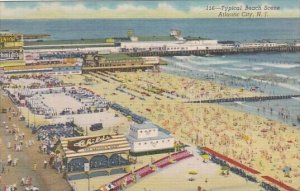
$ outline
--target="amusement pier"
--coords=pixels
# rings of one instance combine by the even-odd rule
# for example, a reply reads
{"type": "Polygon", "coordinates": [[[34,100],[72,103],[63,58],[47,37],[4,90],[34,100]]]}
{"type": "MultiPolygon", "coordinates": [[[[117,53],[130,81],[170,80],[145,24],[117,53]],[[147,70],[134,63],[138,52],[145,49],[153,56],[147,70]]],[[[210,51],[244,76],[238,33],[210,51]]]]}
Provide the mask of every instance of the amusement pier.
{"type": "Polygon", "coordinates": [[[135,34],[134,30],[128,29],[127,36],[121,37],[109,37],[101,39],[49,40],[50,35],[44,34],[16,34],[8,32],[0,32],[1,61],[0,68],[6,74],[16,74],[22,72],[44,72],[52,74],[85,73],[92,71],[126,71],[154,69],[159,65],[166,63],[159,59],[165,56],[183,56],[192,55],[211,56],[216,55],[248,53],[271,52],[300,52],[300,46],[299,40],[261,40],[253,42],[220,41],[212,39],[197,37],[183,36],[180,30],[171,30],[168,36],[139,36],[135,34]]]}

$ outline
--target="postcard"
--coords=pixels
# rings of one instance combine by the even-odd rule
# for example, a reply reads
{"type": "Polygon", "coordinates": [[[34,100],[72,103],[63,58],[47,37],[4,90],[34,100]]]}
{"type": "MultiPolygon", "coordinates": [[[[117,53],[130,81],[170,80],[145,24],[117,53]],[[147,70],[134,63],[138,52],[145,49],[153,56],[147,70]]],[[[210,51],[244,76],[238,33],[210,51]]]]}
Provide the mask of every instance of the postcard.
{"type": "Polygon", "coordinates": [[[0,0],[0,190],[7,191],[217,191],[300,191],[300,36],[300,0],[189,0],[185,1],[173,0],[126,0],[122,1],[96,0],[87,1],[67,0],[46,0],[18,1],[0,0]]]}

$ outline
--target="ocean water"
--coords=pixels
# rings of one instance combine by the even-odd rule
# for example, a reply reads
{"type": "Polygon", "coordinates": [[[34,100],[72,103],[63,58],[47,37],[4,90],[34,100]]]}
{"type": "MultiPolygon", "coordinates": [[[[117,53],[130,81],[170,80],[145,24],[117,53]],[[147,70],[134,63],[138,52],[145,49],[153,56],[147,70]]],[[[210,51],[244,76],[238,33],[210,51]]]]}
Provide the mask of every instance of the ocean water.
{"type": "MultiPolygon", "coordinates": [[[[261,53],[259,54],[243,54],[216,56],[209,57],[193,56],[177,56],[164,58],[169,64],[161,67],[163,71],[181,76],[185,76],[196,79],[207,80],[213,81],[220,84],[236,88],[242,88],[246,90],[249,90],[254,87],[258,87],[257,91],[270,95],[300,94],[300,54],[292,53],[261,53]]],[[[297,120],[297,116],[300,115],[300,98],[292,98],[294,99],[282,100],[277,100],[247,103],[227,103],[221,104],[230,108],[259,115],[261,115],[270,119],[277,120],[291,125],[300,127],[300,124],[297,120]],[[284,118],[280,113],[289,116],[284,118]]]]}
{"type": "MultiPolygon", "coordinates": [[[[132,20],[128,19],[121,20],[99,19],[84,19],[70,20],[66,19],[64,20],[0,20],[0,29],[27,34],[47,34],[51,35],[50,39],[86,39],[112,37],[121,37],[126,36],[128,29],[134,29],[136,36],[151,35],[161,36],[169,34],[170,29],[181,29],[183,36],[199,36],[218,40],[251,41],[264,39],[289,40],[300,40],[300,19],[136,19],[132,20]]],[[[170,64],[161,68],[165,71],[177,75],[186,76],[197,79],[212,80],[218,83],[234,87],[248,89],[252,87],[259,87],[259,90],[271,95],[294,94],[300,94],[300,55],[296,53],[262,53],[258,54],[244,54],[208,57],[191,56],[187,57],[171,57],[165,58],[170,64]],[[276,76],[279,80],[281,81],[275,81],[276,76]]],[[[296,119],[300,112],[300,99],[270,101],[253,103],[233,103],[223,104],[227,107],[260,115],[286,123],[300,127],[300,123],[296,119]],[[284,118],[278,114],[279,112],[289,114],[289,118],[284,118]]]]}
{"type": "Polygon", "coordinates": [[[198,36],[220,40],[234,40],[238,41],[262,39],[300,39],[300,19],[133,19],[114,20],[108,19],[64,19],[62,20],[0,20],[0,29],[27,34],[50,34],[52,39],[85,39],[109,37],[113,36],[115,37],[126,36],[128,29],[134,29],[136,35],[168,35],[171,28],[172,29],[178,29],[182,31],[183,36],[198,36]]]}

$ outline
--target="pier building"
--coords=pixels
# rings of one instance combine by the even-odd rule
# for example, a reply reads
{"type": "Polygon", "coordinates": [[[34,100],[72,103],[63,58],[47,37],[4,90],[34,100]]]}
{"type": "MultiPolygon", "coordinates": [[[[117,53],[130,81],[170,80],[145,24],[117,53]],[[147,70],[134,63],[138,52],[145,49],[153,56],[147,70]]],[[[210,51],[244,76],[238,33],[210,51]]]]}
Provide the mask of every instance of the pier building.
{"type": "Polygon", "coordinates": [[[24,65],[23,46],[23,36],[22,34],[6,32],[0,32],[0,66],[1,70],[8,66],[17,66],[24,65]]]}
{"type": "Polygon", "coordinates": [[[160,60],[158,56],[162,56],[216,55],[246,53],[269,52],[296,52],[300,51],[299,41],[287,42],[272,40],[262,40],[250,42],[221,41],[200,37],[182,36],[181,31],[174,29],[171,30],[168,36],[139,36],[135,34],[134,30],[130,29],[125,37],[111,37],[95,39],[59,40],[49,40],[39,39],[37,40],[23,41],[23,34],[14,34],[6,32],[0,33],[0,70],[7,74],[19,73],[46,72],[52,74],[80,74],[84,72],[99,70],[103,71],[107,70],[112,71],[118,70],[123,71],[128,71],[140,69],[144,70],[149,69],[158,69],[158,65],[166,63],[160,60]]]}
{"type": "Polygon", "coordinates": [[[124,71],[140,69],[144,70],[153,68],[152,69],[156,67],[160,64],[160,60],[159,57],[132,57],[125,54],[88,54],[84,56],[84,58],[82,70],[83,72],[96,71],[96,70],[105,71],[109,70],[110,71],[116,71],[114,70],[124,71]]]}

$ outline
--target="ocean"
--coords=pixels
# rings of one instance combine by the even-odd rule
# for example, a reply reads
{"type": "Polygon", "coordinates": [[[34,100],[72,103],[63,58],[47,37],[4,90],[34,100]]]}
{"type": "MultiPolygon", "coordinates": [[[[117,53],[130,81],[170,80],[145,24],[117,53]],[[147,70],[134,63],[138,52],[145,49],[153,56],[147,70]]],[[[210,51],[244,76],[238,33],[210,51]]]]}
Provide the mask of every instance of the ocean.
{"type": "MultiPolygon", "coordinates": [[[[183,36],[191,36],[202,37],[220,40],[230,40],[242,42],[266,39],[275,40],[287,40],[292,41],[300,39],[300,19],[136,19],[132,20],[128,19],[121,20],[99,19],[67,20],[0,20],[0,29],[27,34],[47,34],[51,35],[50,39],[54,40],[65,39],[89,39],[111,37],[121,37],[126,36],[128,29],[134,29],[136,36],[160,36],[169,34],[170,29],[177,29],[181,30],[183,36]]],[[[162,67],[162,71],[178,75],[187,76],[191,78],[207,80],[212,80],[218,83],[237,88],[251,89],[253,87],[258,87],[260,91],[271,95],[300,94],[300,55],[297,53],[261,53],[257,54],[244,54],[228,55],[208,57],[193,56],[183,57],[171,57],[165,58],[170,64],[162,67]]],[[[300,113],[300,99],[296,99],[271,101],[251,103],[229,103],[223,104],[227,107],[242,111],[248,112],[284,122],[294,126],[300,127],[297,117],[300,113]],[[289,114],[288,118],[283,117],[277,113],[289,114]]]]}
{"type": "Polygon", "coordinates": [[[18,32],[26,34],[50,34],[52,39],[88,39],[110,37],[114,37],[127,36],[127,29],[134,29],[136,36],[151,35],[168,35],[171,28],[172,29],[178,29],[182,31],[183,36],[197,36],[221,40],[231,40],[240,41],[262,39],[299,39],[300,35],[300,20],[296,18],[294,19],[132,19],[125,19],[121,20],[113,19],[73,19],[51,20],[0,20],[0,30],[9,30],[13,32],[18,32]]]}
{"type": "MultiPolygon", "coordinates": [[[[217,83],[235,88],[242,88],[246,90],[250,90],[257,87],[257,91],[262,92],[268,95],[275,95],[300,94],[300,62],[299,64],[300,54],[292,53],[262,53],[258,54],[243,54],[216,56],[209,57],[193,56],[178,56],[162,58],[170,64],[161,67],[163,72],[184,76],[195,79],[208,80],[213,81],[217,83]]],[[[243,103],[239,102],[235,103],[225,103],[221,105],[237,110],[252,113],[257,115],[261,115],[270,119],[277,120],[295,126],[300,127],[300,124],[296,117],[300,114],[300,98],[292,98],[294,99],[282,100],[278,100],[248,103],[243,103]],[[288,118],[284,117],[280,113],[290,116],[288,118]]]]}

